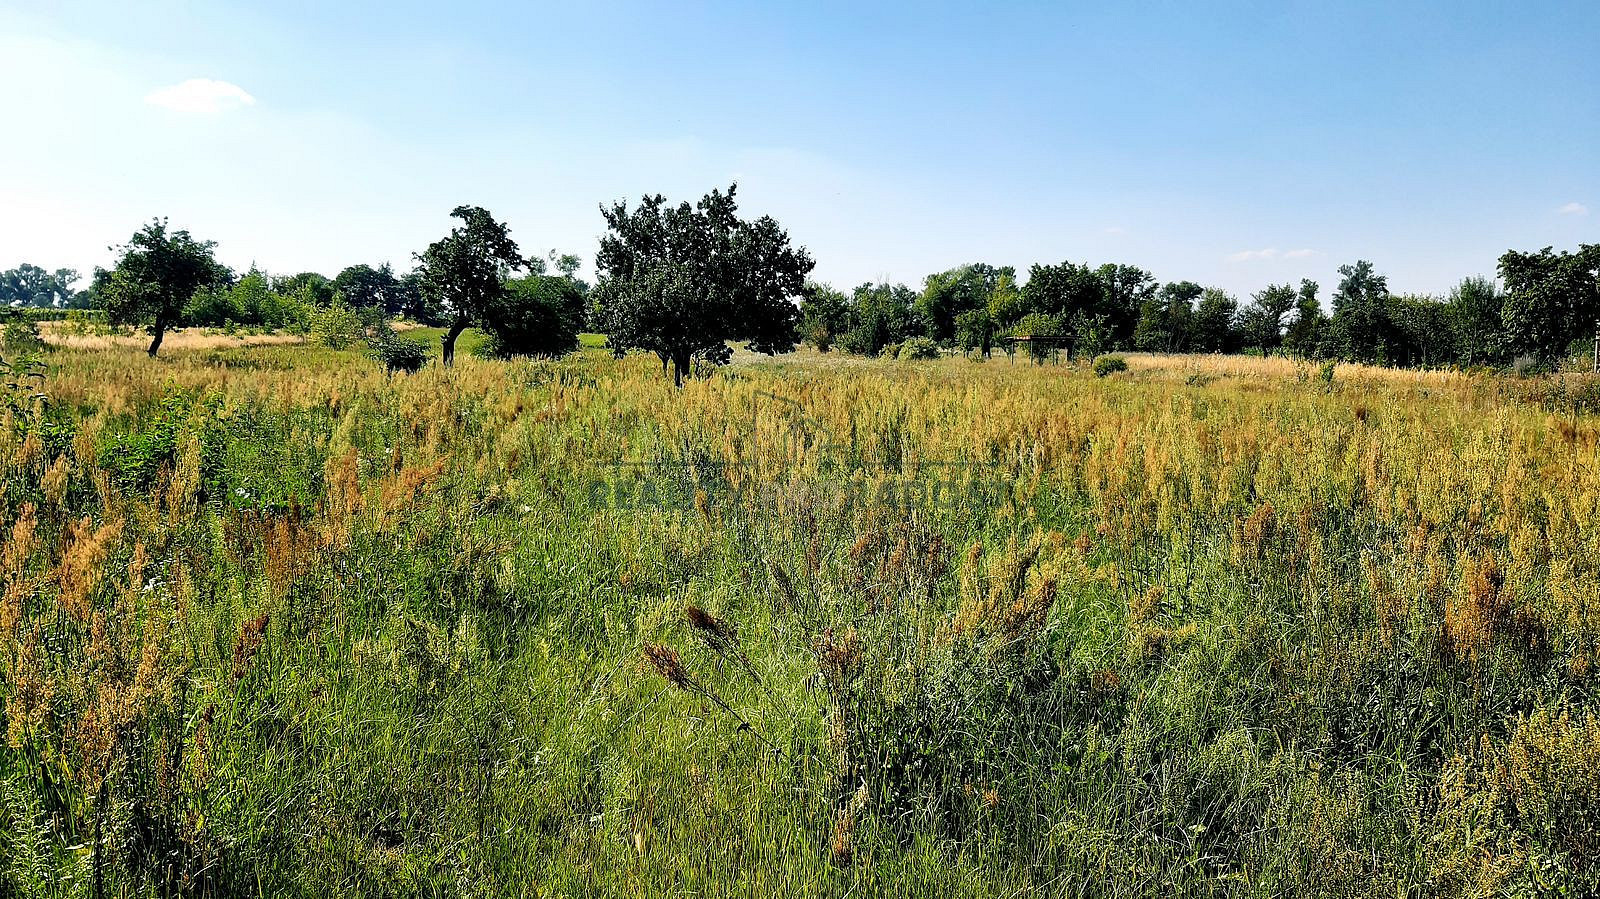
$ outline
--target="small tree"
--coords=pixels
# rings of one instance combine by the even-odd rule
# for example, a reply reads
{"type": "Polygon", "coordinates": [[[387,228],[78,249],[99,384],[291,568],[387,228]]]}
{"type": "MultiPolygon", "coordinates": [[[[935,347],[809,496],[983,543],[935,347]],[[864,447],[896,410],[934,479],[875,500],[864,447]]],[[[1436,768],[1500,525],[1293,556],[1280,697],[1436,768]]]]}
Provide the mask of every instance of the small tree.
{"type": "Polygon", "coordinates": [[[387,372],[412,374],[421,369],[432,354],[426,346],[402,337],[395,332],[389,320],[381,320],[367,339],[367,355],[384,366],[387,372]]]}
{"type": "Polygon", "coordinates": [[[897,348],[896,358],[902,360],[915,360],[938,359],[940,355],[938,344],[931,338],[919,335],[908,339],[897,348]]]}
{"type": "Polygon", "coordinates": [[[441,340],[443,362],[447,366],[453,363],[456,340],[467,327],[485,324],[503,298],[508,275],[527,266],[505,225],[495,220],[487,210],[473,206],[457,206],[451,216],[462,220],[462,224],[417,256],[420,285],[424,294],[447,310],[448,330],[441,340]]]}
{"type": "Polygon", "coordinates": [[[155,219],[134,234],[126,245],[111,248],[120,255],[116,265],[106,276],[97,293],[110,323],[145,327],[153,337],[147,354],[156,356],[167,329],[180,323],[183,310],[196,291],[202,288],[226,283],[231,277],[229,270],[214,258],[215,242],[195,240],[185,229],[169,233],[166,219],[155,219]]]}
{"type": "Polygon", "coordinates": [[[600,278],[594,293],[611,350],[619,357],[631,350],[648,350],[672,368],[673,383],[680,384],[694,358],[720,364],[729,358],[728,340],[745,340],[754,351],[770,354],[792,351],[798,339],[796,298],[800,296],[814,263],[805,249],[792,247],[785,231],[769,216],[750,222],[737,218],[736,185],[725,193],[714,190],[692,206],[686,202],[670,208],[662,195],[647,196],[631,211],[624,201],[601,210],[608,226],[596,260],[600,278]]]}

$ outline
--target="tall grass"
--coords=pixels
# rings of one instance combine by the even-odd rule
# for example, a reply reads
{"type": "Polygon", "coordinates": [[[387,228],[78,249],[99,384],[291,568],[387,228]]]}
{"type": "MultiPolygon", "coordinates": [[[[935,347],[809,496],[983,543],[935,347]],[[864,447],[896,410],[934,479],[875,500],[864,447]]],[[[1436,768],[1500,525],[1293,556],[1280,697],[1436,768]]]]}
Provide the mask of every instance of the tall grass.
{"type": "Polygon", "coordinates": [[[1075,368],[948,360],[881,367],[816,359],[736,365],[673,389],[651,359],[613,360],[597,349],[560,363],[483,363],[390,376],[354,352],[271,346],[182,350],[155,361],[134,350],[59,350],[0,406],[0,895],[1478,895],[1600,889],[1600,726],[1592,715],[1600,641],[1600,431],[1560,385],[1336,374],[1334,379],[1129,358],[1130,374],[1104,380],[1075,368]]]}

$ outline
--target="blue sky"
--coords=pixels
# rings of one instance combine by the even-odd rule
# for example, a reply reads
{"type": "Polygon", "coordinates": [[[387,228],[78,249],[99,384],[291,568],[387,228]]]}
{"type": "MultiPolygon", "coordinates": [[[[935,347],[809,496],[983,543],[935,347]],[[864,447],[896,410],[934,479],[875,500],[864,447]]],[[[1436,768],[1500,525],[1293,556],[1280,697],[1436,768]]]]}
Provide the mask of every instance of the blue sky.
{"type": "Polygon", "coordinates": [[[1123,262],[1247,295],[1268,283],[1311,277],[1331,290],[1338,264],[1371,258],[1397,291],[1443,293],[1463,275],[1490,273],[1504,249],[1600,242],[1600,2],[1171,3],[596,3],[57,2],[0,2],[0,161],[0,269],[25,261],[90,270],[147,218],[158,215],[217,243],[224,262],[282,273],[388,261],[407,269],[411,254],[448,230],[453,205],[481,204],[509,223],[524,249],[592,253],[602,227],[597,204],[654,191],[685,199],[737,179],[746,213],[772,213],[818,260],[816,276],[842,287],[883,278],[908,282],[961,263],[1123,262]]]}

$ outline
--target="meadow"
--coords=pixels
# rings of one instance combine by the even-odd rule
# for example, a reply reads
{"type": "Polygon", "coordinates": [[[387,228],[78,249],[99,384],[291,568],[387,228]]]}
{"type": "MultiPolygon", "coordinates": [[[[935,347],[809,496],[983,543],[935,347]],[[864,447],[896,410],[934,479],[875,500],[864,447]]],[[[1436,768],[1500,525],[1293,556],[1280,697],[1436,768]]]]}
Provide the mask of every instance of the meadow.
{"type": "Polygon", "coordinates": [[[594,345],[558,363],[481,361],[393,376],[357,353],[299,345],[183,344],[156,360],[129,346],[61,347],[0,379],[0,896],[1418,896],[1585,895],[1600,890],[1600,723],[1594,715],[1600,648],[1600,472],[1591,380],[1313,367],[1280,359],[1128,356],[1129,370],[1099,379],[1086,367],[994,359],[885,362],[811,353],[732,364],[673,387],[652,356],[615,360],[594,345]]]}

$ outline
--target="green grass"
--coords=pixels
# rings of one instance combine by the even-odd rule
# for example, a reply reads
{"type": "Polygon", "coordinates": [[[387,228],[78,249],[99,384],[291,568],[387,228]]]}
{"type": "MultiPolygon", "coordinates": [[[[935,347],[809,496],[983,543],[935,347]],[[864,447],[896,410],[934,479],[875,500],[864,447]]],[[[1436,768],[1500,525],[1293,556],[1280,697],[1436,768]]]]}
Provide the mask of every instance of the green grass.
{"type": "MultiPolygon", "coordinates": [[[[432,327],[423,327],[406,330],[402,336],[428,346],[437,352],[440,348],[441,340],[447,329],[432,327]]],[[[458,355],[476,355],[487,339],[483,332],[475,328],[467,328],[457,339],[456,351],[458,355]]]]}

